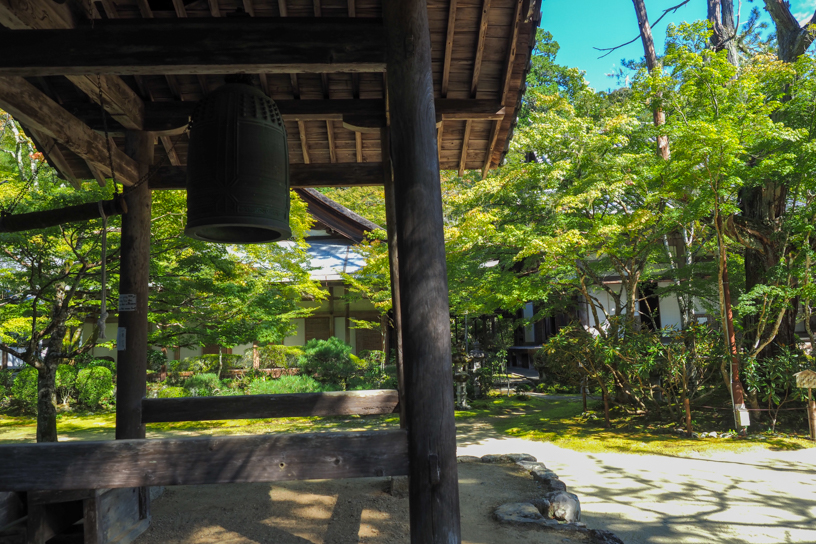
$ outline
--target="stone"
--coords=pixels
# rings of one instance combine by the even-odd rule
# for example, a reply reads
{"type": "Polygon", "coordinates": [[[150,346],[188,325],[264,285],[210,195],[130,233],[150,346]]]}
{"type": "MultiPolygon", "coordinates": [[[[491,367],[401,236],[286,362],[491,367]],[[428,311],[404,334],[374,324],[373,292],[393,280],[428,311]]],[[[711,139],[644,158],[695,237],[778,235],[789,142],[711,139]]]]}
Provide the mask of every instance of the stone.
{"type": "Polygon", "coordinates": [[[581,520],[581,513],[579,498],[574,494],[563,491],[554,491],[546,494],[544,497],[550,504],[548,515],[549,518],[570,522],[576,522],[581,520]]]}
{"type": "Polygon", "coordinates": [[[457,459],[457,463],[477,463],[482,461],[479,457],[467,455],[462,455],[464,456],[458,456],[457,459]]]}
{"type": "Polygon", "coordinates": [[[545,467],[543,469],[535,468],[530,470],[530,473],[535,481],[542,481],[546,479],[558,479],[558,475],[545,467]]]}
{"type": "Polygon", "coordinates": [[[548,470],[544,464],[539,462],[520,461],[516,461],[515,464],[525,470],[529,472],[533,470],[541,470],[543,471],[548,470]]]}
{"type": "Polygon", "coordinates": [[[624,544],[622,540],[612,533],[608,531],[600,530],[589,530],[588,532],[591,544],[624,544]]]}
{"type": "Polygon", "coordinates": [[[494,516],[497,521],[507,523],[537,523],[546,520],[535,506],[529,503],[508,503],[498,507],[494,512],[494,516]]]}
{"type": "Polygon", "coordinates": [[[522,453],[512,453],[508,454],[488,454],[481,457],[481,462],[486,463],[515,463],[521,461],[532,462],[536,462],[537,460],[534,456],[522,453]]]}
{"type": "Polygon", "coordinates": [[[550,502],[546,498],[540,497],[532,500],[530,503],[537,508],[542,515],[547,516],[549,515],[550,502]]]}
{"type": "Polygon", "coordinates": [[[402,498],[407,496],[409,492],[409,476],[393,476],[389,479],[387,492],[391,495],[397,498],[402,498]]]}
{"type": "Polygon", "coordinates": [[[568,489],[565,483],[559,479],[555,478],[543,478],[536,480],[542,487],[545,492],[564,492],[568,489]]]}

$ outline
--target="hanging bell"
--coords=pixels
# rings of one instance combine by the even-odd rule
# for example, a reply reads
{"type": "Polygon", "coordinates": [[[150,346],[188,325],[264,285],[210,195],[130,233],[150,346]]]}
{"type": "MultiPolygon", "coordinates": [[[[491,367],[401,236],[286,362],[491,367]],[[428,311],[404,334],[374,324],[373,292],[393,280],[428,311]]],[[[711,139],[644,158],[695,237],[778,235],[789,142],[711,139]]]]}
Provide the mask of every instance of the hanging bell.
{"type": "Polygon", "coordinates": [[[227,83],[205,98],[193,114],[190,132],[187,167],[187,220],[185,235],[208,242],[244,244],[271,242],[290,238],[289,215],[290,207],[288,149],[285,127],[278,109],[274,102],[259,89],[244,83],[227,83]]]}

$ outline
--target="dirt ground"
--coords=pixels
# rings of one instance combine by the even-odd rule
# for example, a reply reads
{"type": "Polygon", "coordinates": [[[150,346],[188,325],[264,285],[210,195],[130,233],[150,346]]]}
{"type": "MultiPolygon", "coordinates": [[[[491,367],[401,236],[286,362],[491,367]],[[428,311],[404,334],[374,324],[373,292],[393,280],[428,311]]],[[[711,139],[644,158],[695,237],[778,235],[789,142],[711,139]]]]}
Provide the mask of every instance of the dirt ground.
{"type": "MultiPolygon", "coordinates": [[[[396,498],[386,493],[387,478],[305,481],[274,484],[241,484],[198,486],[181,486],[167,489],[152,505],[153,524],[134,544],[346,544],[353,543],[376,544],[407,544],[409,540],[408,498],[396,498]]],[[[584,541],[578,537],[570,537],[544,529],[506,526],[492,520],[493,509],[507,502],[521,502],[543,494],[528,474],[510,466],[475,464],[459,464],[460,500],[463,540],[467,544],[555,544],[584,541]]]]}

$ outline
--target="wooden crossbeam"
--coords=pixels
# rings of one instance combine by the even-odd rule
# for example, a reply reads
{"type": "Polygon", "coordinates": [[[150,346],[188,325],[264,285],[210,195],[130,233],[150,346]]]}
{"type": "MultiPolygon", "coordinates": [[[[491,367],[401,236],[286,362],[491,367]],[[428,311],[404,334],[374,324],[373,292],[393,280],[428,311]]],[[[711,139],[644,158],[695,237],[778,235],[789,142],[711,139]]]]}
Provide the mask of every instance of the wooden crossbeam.
{"type": "Polygon", "coordinates": [[[143,399],[142,404],[142,423],[190,421],[225,420],[263,418],[388,414],[396,411],[399,399],[397,390],[375,390],[371,391],[351,391],[316,393],[179,398],[175,399],[143,399]]]}
{"type": "Polygon", "coordinates": [[[490,4],[491,0],[483,0],[483,5],[480,17],[480,24],[473,73],[471,87],[471,96],[475,98],[480,77],[482,61],[484,53],[487,30],[489,19],[488,13],[490,9],[490,4]]]}
{"type": "Polygon", "coordinates": [[[110,74],[121,75],[210,74],[252,72],[275,73],[382,72],[385,66],[384,33],[381,19],[372,18],[260,18],[127,19],[96,21],[93,26],[63,30],[22,30],[0,34],[0,50],[14,50],[16,54],[0,56],[0,75],[28,76],[110,74]]]}
{"type": "MultiPolygon", "coordinates": [[[[102,96],[102,106],[125,128],[138,130],[142,128],[143,109],[142,102],[138,95],[119,78],[114,76],[79,75],[81,76],[68,76],[69,80],[99,105],[100,87],[102,96]]],[[[0,5],[0,24],[8,29],[20,30],[69,29],[74,28],[74,19],[67,3],[59,4],[55,2],[30,0],[24,1],[1,0],[0,5]]],[[[106,0],[102,4],[109,18],[117,16],[114,3],[106,0]]]]}
{"type": "MultiPolygon", "coordinates": [[[[290,185],[291,189],[326,187],[377,186],[382,185],[382,166],[380,162],[360,163],[312,164],[290,164],[290,185]]],[[[186,190],[186,166],[164,166],[156,169],[149,177],[148,184],[152,190],[186,190]]]]}
{"type": "Polygon", "coordinates": [[[407,432],[400,430],[371,432],[254,435],[250,436],[119,440],[100,442],[78,442],[46,443],[0,446],[0,457],[3,461],[3,469],[0,473],[0,491],[21,491],[114,488],[149,486],[286,481],[308,479],[333,479],[408,475],[407,432]]]}
{"type": "MultiPolygon", "coordinates": [[[[0,107],[6,111],[23,124],[61,143],[83,159],[91,163],[105,175],[110,176],[109,158],[104,137],[94,131],[24,79],[17,77],[0,77],[0,107]]],[[[138,180],[138,170],[136,162],[113,145],[111,148],[117,181],[129,186],[138,180]]]]}
{"type": "Polygon", "coordinates": [[[460,159],[458,174],[461,177],[464,173],[466,165],[468,145],[471,131],[472,122],[469,119],[466,123],[465,133],[464,134],[461,152],[460,159]]]}
{"type": "MultiPolygon", "coordinates": [[[[335,121],[348,121],[351,126],[374,128],[376,133],[386,123],[385,101],[381,99],[332,99],[328,100],[276,100],[275,102],[285,121],[312,121],[316,120],[335,121]]],[[[144,104],[143,116],[144,130],[168,136],[178,134],[188,125],[191,114],[197,106],[197,102],[148,102],[144,104]]],[[[505,109],[494,100],[472,99],[436,99],[435,110],[439,120],[501,120],[505,114],[505,109]]],[[[71,105],[71,113],[97,131],[104,130],[99,108],[89,104],[85,105],[71,105]]],[[[108,118],[108,132],[117,132],[111,125],[112,118],[108,118]]]]}
{"type": "Polygon", "coordinates": [[[306,132],[305,125],[301,119],[297,121],[298,126],[298,130],[301,147],[302,154],[304,163],[308,165],[311,161],[310,160],[309,151],[306,132]]]}

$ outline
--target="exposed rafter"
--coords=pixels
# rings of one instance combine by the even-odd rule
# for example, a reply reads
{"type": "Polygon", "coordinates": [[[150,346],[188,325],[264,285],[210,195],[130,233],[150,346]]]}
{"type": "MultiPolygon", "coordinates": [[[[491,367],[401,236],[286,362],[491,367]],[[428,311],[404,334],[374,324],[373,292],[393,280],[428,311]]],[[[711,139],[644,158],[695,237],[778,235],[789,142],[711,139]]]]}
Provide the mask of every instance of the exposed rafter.
{"type": "MultiPolygon", "coordinates": [[[[0,77],[0,107],[9,113],[16,119],[27,126],[61,143],[83,159],[90,162],[106,175],[110,175],[109,158],[107,154],[104,136],[98,134],[24,79],[16,77],[0,77]]],[[[137,163],[113,145],[112,151],[116,180],[130,186],[138,180],[137,163]]]]}
{"type": "Polygon", "coordinates": [[[491,0],[483,0],[483,5],[480,17],[480,25],[475,58],[474,63],[474,68],[471,85],[471,97],[475,98],[481,73],[481,69],[485,46],[485,42],[486,38],[489,19],[488,15],[491,0]]]}
{"type": "Polygon", "coordinates": [[[450,0],[445,48],[443,66],[443,70],[441,86],[441,94],[443,98],[447,97],[449,82],[451,61],[456,20],[457,0],[450,0]]]}
{"type": "Polygon", "coordinates": [[[298,129],[304,164],[310,164],[311,160],[310,161],[309,151],[306,133],[305,124],[303,121],[297,121],[298,129]]]}
{"type": "Polygon", "coordinates": [[[467,152],[470,135],[472,126],[472,121],[468,120],[466,124],[463,140],[459,165],[458,175],[461,177],[464,173],[466,165],[467,157],[467,152]]]}

